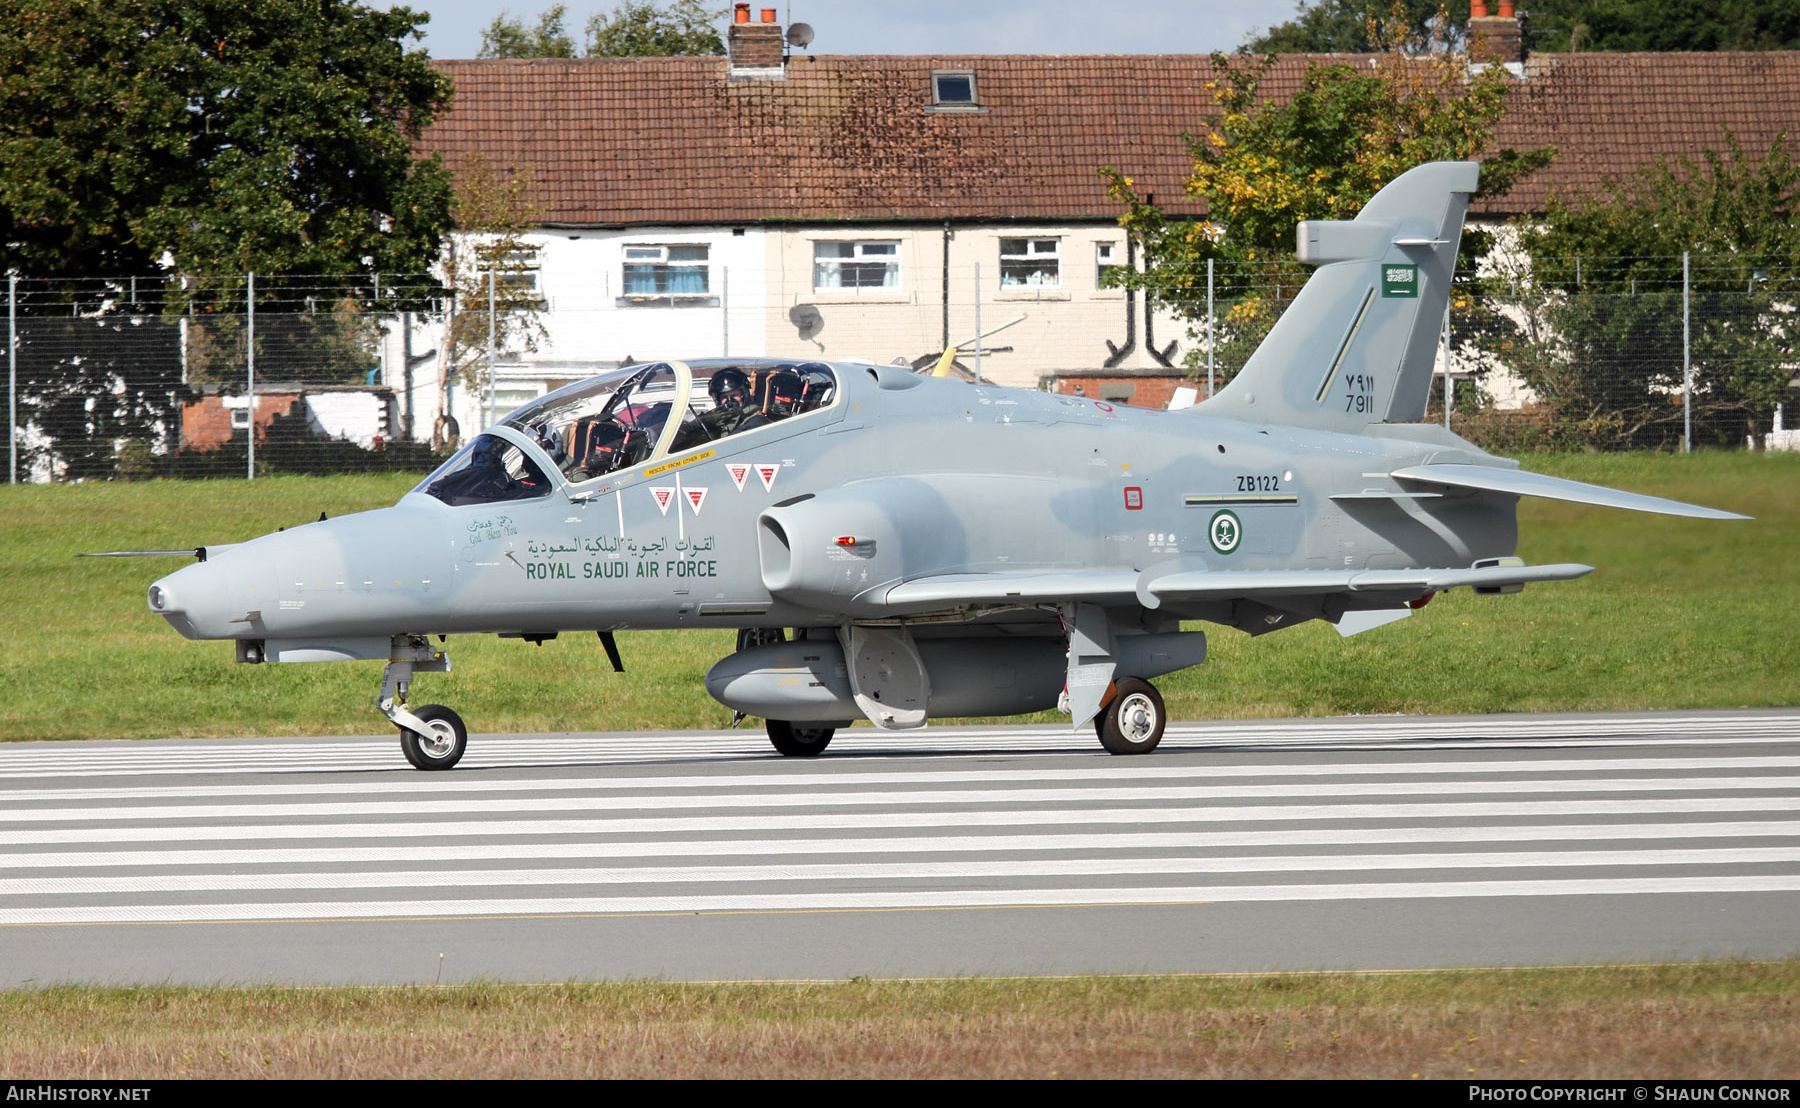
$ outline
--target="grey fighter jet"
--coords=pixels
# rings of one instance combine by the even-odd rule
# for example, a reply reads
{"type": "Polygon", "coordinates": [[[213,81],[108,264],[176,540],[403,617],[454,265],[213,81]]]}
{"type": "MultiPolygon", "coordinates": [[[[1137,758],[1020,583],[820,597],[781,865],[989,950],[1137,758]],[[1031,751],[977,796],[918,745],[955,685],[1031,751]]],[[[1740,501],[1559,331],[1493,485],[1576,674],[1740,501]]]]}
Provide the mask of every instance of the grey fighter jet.
{"type": "Polygon", "coordinates": [[[635,365],[554,391],[484,432],[393,506],[197,552],[201,559],[150,586],[149,606],[189,639],[232,640],[241,663],[385,660],[379,704],[418,769],[449,769],[467,746],[465,723],[447,706],[407,704],[413,674],[450,668],[430,635],[491,633],[530,640],[594,631],[618,668],[614,631],[653,628],[738,628],[738,648],[707,673],[707,690],[726,707],[763,720],[782,755],[814,756],[857,718],[884,729],[918,728],[932,718],[1030,713],[1059,707],[1115,754],[1150,752],[1164,733],[1165,707],[1150,679],[1203,662],[1207,636],[1182,625],[1199,620],[1259,634],[1319,618],[1350,634],[1401,617],[1451,587],[1499,594],[1592,572],[1585,564],[1527,566],[1516,556],[1516,500],[1525,495],[1720,520],[1733,514],[1529,473],[1422,419],[1475,163],[1435,163],[1411,170],[1381,190],[1354,220],[1299,223],[1299,259],[1319,267],[1243,371],[1213,399],[1185,411],[1164,412],[916,375],[906,369],[854,362],[715,360],[635,365]]]}

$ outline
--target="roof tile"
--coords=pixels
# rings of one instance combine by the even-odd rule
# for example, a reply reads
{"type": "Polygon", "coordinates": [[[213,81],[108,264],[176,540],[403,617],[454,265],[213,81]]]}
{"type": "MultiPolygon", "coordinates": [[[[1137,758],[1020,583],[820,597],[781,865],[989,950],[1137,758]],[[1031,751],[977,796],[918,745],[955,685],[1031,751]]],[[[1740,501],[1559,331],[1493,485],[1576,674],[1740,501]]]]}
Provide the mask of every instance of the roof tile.
{"type": "MultiPolygon", "coordinates": [[[[785,80],[730,81],[725,58],[612,58],[443,61],[433,63],[455,81],[455,99],[419,143],[456,166],[479,149],[494,163],[533,169],[545,223],[598,225],[783,220],[1102,220],[1118,216],[1097,170],[1117,165],[1171,214],[1203,214],[1204,206],[1182,195],[1191,166],[1182,136],[1216,113],[1209,58],[1197,56],[1009,56],[801,56],[790,60],[785,80]],[[982,112],[931,111],[930,71],[939,68],[974,69],[982,112]]],[[[1800,132],[1800,52],[1538,55],[1496,133],[1499,147],[1556,146],[1557,161],[1501,198],[1482,200],[1473,209],[1488,216],[1540,210],[1550,196],[1577,197],[1662,156],[1695,157],[1731,129],[1749,151],[1764,150],[1778,131],[1800,132]]],[[[1290,95],[1309,64],[1363,60],[1341,55],[1283,57],[1263,85],[1274,96],[1290,95]]]]}

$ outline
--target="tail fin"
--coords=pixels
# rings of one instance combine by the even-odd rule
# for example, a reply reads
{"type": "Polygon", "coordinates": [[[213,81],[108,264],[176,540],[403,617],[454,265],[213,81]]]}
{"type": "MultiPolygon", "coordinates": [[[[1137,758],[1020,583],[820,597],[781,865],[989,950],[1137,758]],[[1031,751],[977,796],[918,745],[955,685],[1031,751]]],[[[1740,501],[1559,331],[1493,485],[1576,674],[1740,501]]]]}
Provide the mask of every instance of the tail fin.
{"type": "Polygon", "coordinates": [[[1359,432],[1373,422],[1414,422],[1423,418],[1467,204],[1478,183],[1479,166],[1472,162],[1438,162],[1410,169],[1381,189],[1352,221],[1308,221],[1297,224],[1299,260],[1320,266],[1234,380],[1195,411],[1321,430],[1359,432]]]}

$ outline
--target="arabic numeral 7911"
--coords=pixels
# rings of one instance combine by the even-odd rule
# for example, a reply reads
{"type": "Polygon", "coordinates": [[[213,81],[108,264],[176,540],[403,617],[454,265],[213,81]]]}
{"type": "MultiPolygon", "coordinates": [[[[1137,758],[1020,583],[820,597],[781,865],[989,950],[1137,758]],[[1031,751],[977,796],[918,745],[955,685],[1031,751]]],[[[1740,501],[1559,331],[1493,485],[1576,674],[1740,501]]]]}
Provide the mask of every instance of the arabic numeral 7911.
{"type": "Polygon", "coordinates": [[[1374,411],[1374,394],[1375,380],[1370,374],[1349,374],[1344,379],[1347,390],[1345,411],[1361,414],[1368,414],[1374,411]]]}

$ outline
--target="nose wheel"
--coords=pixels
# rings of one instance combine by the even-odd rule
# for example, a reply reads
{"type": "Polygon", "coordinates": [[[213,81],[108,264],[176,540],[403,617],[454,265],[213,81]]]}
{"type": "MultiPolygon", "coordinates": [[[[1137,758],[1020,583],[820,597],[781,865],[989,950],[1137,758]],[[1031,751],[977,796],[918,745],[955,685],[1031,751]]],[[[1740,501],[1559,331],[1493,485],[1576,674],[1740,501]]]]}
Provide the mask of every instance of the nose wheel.
{"type": "Polygon", "coordinates": [[[401,635],[393,638],[378,704],[380,711],[400,729],[401,749],[409,764],[420,770],[447,770],[456,765],[467,748],[467,729],[461,717],[449,707],[436,704],[425,705],[413,712],[406,704],[411,678],[415,672],[450,672],[450,662],[446,655],[432,649],[425,637],[401,635]]]}
{"type": "Polygon", "coordinates": [[[1114,697],[1094,720],[1102,747],[1112,754],[1142,754],[1153,750],[1161,740],[1166,722],[1166,710],[1161,696],[1149,682],[1136,678],[1124,678],[1116,681],[1114,697]]]}
{"type": "Polygon", "coordinates": [[[401,727],[399,744],[409,764],[420,770],[445,770],[454,766],[466,751],[467,731],[464,722],[456,712],[444,705],[430,704],[416,710],[412,714],[426,725],[423,732],[401,727]]]}

